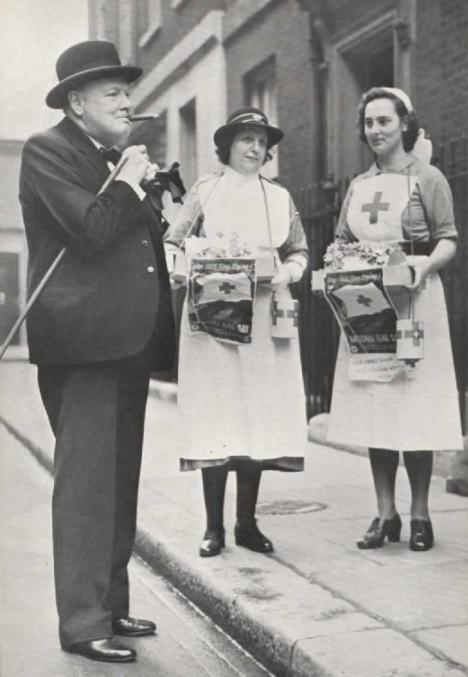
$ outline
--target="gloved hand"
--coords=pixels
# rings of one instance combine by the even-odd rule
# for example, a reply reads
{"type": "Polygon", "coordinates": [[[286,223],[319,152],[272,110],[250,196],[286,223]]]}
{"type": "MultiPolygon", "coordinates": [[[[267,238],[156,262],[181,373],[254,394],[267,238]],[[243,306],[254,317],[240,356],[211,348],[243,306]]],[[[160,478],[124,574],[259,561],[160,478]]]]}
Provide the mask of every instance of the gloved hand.
{"type": "Polygon", "coordinates": [[[276,275],[272,279],[270,284],[273,292],[278,293],[287,289],[290,284],[297,281],[302,277],[303,271],[302,267],[296,261],[289,261],[281,265],[276,275]]]}

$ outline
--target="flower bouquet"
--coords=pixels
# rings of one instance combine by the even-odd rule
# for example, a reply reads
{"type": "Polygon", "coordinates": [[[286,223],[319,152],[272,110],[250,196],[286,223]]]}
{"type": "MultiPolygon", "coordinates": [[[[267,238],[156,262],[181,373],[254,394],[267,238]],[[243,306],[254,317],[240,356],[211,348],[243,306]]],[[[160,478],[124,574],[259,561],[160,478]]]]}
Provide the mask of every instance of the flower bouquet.
{"type": "Polygon", "coordinates": [[[228,260],[246,258],[255,260],[256,276],[257,281],[269,281],[275,275],[275,253],[268,248],[260,247],[239,237],[238,233],[233,231],[226,234],[221,232],[211,238],[190,236],[185,241],[185,252],[180,249],[175,262],[174,279],[179,282],[186,282],[192,259],[224,259],[228,260]]]}
{"type": "Polygon", "coordinates": [[[366,268],[380,267],[386,265],[393,265],[397,263],[402,263],[405,259],[403,251],[398,243],[382,243],[365,241],[353,242],[349,243],[339,239],[329,245],[323,258],[324,263],[327,270],[339,271],[344,269],[349,270],[355,268],[359,269],[366,268]]]}
{"type": "Polygon", "coordinates": [[[362,241],[349,243],[338,239],[328,246],[323,258],[324,269],[313,271],[312,278],[312,290],[318,292],[322,292],[324,288],[324,280],[326,275],[330,273],[345,273],[349,271],[357,271],[383,268],[383,278],[385,287],[404,287],[411,283],[412,273],[406,262],[406,257],[398,242],[378,242],[362,241]]]}
{"type": "Polygon", "coordinates": [[[195,237],[191,237],[186,240],[186,250],[190,257],[220,258],[255,257],[257,253],[257,248],[253,245],[245,241],[241,240],[237,232],[231,232],[227,234],[220,232],[213,238],[195,237]]]}

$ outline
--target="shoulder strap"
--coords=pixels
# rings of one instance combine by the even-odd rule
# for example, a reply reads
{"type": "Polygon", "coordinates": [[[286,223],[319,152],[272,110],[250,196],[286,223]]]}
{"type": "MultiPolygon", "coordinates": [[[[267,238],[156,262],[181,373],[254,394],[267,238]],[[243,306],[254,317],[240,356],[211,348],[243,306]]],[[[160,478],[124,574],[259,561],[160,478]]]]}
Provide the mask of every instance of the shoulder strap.
{"type": "MultiPolygon", "coordinates": [[[[267,224],[269,243],[270,248],[272,252],[276,251],[273,245],[271,227],[270,213],[266,191],[264,183],[265,179],[260,174],[259,176],[260,182],[264,199],[265,208],[267,220],[267,224]]],[[[276,257],[274,257],[274,266],[276,270],[277,264],[276,257]]]]}
{"type": "Polygon", "coordinates": [[[220,174],[220,176],[215,180],[214,184],[206,197],[204,201],[200,206],[187,232],[182,240],[179,245],[179,250],[183,247],[187,238],[191,235],[196,234],[198,237],[200,229],[196,227],[199,218],[203,210],[223,175],[224,174],[220,174]]]}

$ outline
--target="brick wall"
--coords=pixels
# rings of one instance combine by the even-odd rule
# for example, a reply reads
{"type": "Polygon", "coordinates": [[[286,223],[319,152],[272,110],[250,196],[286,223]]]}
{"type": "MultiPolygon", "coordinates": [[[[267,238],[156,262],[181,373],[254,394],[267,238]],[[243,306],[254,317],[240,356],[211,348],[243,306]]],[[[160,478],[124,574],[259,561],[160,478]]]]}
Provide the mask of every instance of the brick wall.
{"type": "MultiPolygon", "coordinates": [[[[326,3],[318,3],[322,19],[326,21],[328,28],[333,35],[335,40],[339,40],[345,36],[358,30],[381,17],[384,13],[394,10],[397,3],[393,0],[330,0],[326,3]]],[[[314,6],[316,2],[310,3],[314,6]]]]}
{"type": "Polygon", "coordinates": [[[186,0],[176,7],[172,7],[171,0],[162,0],[162,8],[161,26],[154,40],[150,41],[142,48],[138,49],[138,61],[145,71],[149,70],[183,38],[211,10],[224,9],[227,0],[186,0]]]}
{"type": "MultiPolygon", "coordinates": [[[[227,106],[229,113],[245,103],[243,77],[257,66],[274,55],[276,71],[278,123],[286,134],[279,148],[279,176],[289,188],[300,185],[306,185],[317,179],[317,139],[313,130],[318,128],[319,112],[314,97],[316,77],[311,59],[308,13],[301,11],[296,0],[283,0],[283,2],[267,3],[264,11],[257,14],[234,33],[229,35],[225,45],[227,69],[227,106]]],[[[226,17],[226,24],[233,23],[229,11],[226,17]]]]}
{"type": "Polygon", "coordinates": [[[434,28],[440,24],[439,1],[429,0],[424,3],[424,7],[418,7],[417,20],[416,42],[413,48],[415,52],[412,76],[413,84],[413,103],[421,123],[434,139],[440,136],[440,105],[439,101],[441,84],[441,49],[440,32],[434,28]]]}
{"type": "Polygon", "coordinates": [[[418,31],[416,43],[416,65],[414,74],[416,97],[415,105],[423,123],[428,128],[436,142],[441,142],[468,132],[468,3],[464,0],[427,0],[418,4],[418,31]]]}
{"type": "MultiPolygon", "coordinates": [[[[225,10],[224,25],[227,72],[227,107],[229,111],[244,104],[243,76],[269,57],[275,55],[277,82],[278,120],[287,135],[279,152],[279,173],[290,185],[307,184],[321,178],[322,156],[321,106],[323,102],[317,83],[319,77],[310,42],[309,16],[321,18],[333,45],[377,20],[384,14],[404,7],[401,0],[332,0],[324,4],[311,0],[185,0],[173,8],[171,0],[161,0],[162,20],[160,29],[148,43],[137,50],[137,60],[147,72],[204,18],[209,10],[225,10]]],[[[422,123],[437,143],[468,132],[468,2],[464,0],[416,0],[416,37],[411,49],[412,57],[411,95],[422,123]]],[[[116,0],[90,0],[90,6],[105,6],[108,38],[112,39],[118,32],[116,24],[116,0]]],[[[141,5],[135,2],[133,11],[141,13],[141,5]]]]}
{"type": "Polygon", "coordinates": [[[142,46],[138,46],[139,39],[146,31],[148,26],[145,22],[145,10],[143,1],[127,0],[88,0],[89,16],[89,26],[91,39],[108,39],[120,46],[120,37],[126,31],[130,31],[131,35],[125,35],[125,40],[132,42],[135,55],[135,62],[142,67],[145,71],[149,70],[183,38],[211,10],[224,9],[229,0],[185,0],[178,5],[172,6],[172,0],[161,0],[161,20],[159,30],[142,46]],[[127,25],[123,27],[118,25],[122,14],[127,14],[127,25]]]}
{"type": "Polygon", "coordinates": [[[442,34],[442,43],[441,47],[442,55],[442,64],[441,73],[443,86],[441,100],[442,119],[448,122],[447,135],[457,135],[462,131],[468,133],[468,5],[465,0],[450,0],[442,4],[441,20],[442,34]]]}

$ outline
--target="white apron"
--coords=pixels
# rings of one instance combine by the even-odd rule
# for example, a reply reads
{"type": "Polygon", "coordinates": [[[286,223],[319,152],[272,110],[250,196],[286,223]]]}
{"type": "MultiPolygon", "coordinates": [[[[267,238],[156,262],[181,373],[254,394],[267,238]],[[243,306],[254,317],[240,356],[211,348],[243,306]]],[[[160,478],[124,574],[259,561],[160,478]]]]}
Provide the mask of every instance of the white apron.
{"type": "MultiPolygon", "coordinates": [[[[271,339],[270,286],[258,284],[254,304],[252,344],[242,345],[228,344],[203,333],[191,333],[185,305],[182,317],[180,344],[178,400],[182,422],[180,452],[181,458],[215,462],[231,456],[246,456],[258,460],[303,457],[307,438],[305,405],[298,337],[288,340],[271,339]]],[[[244,177],[227,168],[226,172],[203,208],[204,216],[203,228],[209,240],[218,233],[237,232],[241,238],[265,248],[270,243],[263,191],[258,177],[244,177]]],[[[270,214],[272,244],[276,248],[286,240],[289,232],[289,195],[284,189],[265,183],[270,214]]],[[[204,196],[200,193],[200,203],[204,205],[204,196]]]]}
{"type": "MultiPolygon", "coordinates": [[[[328,442],[406,451],[429,450],[450,450],[462,448],[460,417],[444,292],[438,273],[428,277],[426,287],[415,296],[415,319],[424,322],[424,356],[413,369],[401,374],[388,383],[350,381],[348,374],[348,349],[345,340],[341,337],[335,373],[329,425],[328,442]]],[[[401,226],[401,215],[408,202],[408,176],[398,174],[380,174],[356,183],[350,203],[347,216],[349,226],[358,240],[377,241],[400,241],[404,239],[401,226]]],[[[400,317],[407,317],[409,295],[404,291],[391,291],[390,296],[400,317]]],[[[418,178],[411,177],[411,192],[418,178]]],[[[409,264],[415,260],[408,256],[409,264]]]]}

